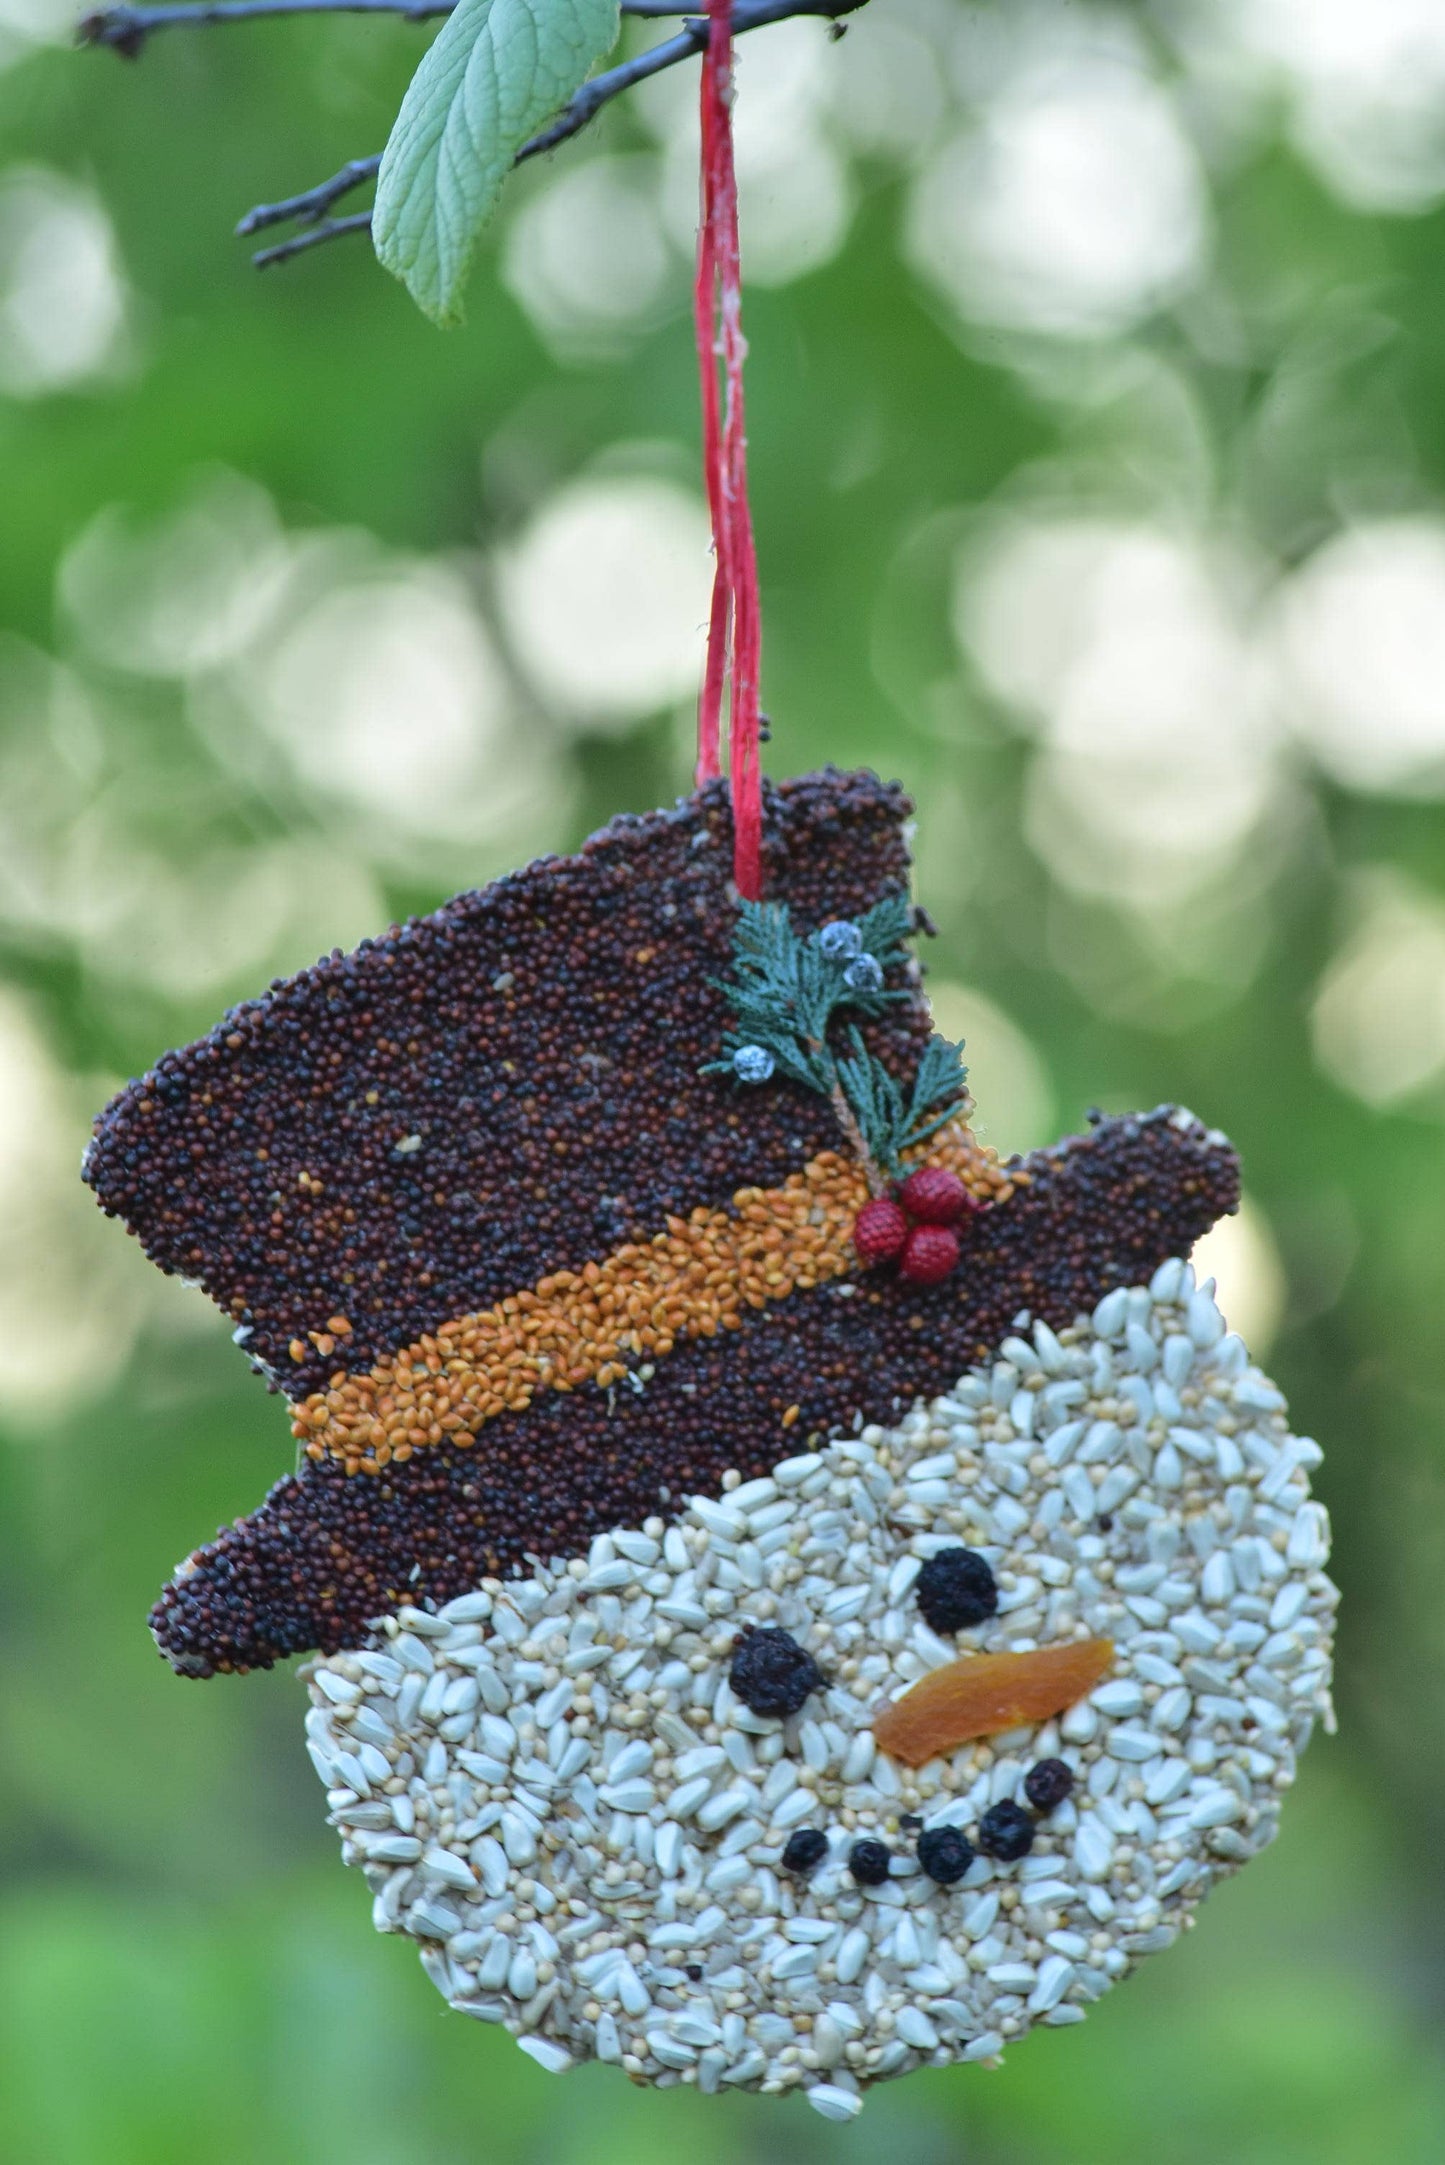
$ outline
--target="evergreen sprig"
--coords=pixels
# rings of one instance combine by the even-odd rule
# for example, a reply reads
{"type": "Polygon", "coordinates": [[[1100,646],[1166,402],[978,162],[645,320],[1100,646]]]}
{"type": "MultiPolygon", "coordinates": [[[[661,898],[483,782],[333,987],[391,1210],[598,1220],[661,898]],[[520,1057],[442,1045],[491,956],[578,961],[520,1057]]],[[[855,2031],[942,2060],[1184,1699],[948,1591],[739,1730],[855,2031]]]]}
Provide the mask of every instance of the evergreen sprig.
{"type": "Polygon", "coordinates": [[[966,1094],[960,1047],[937,1036],[929,1038],[907,1091],[869,1050],[854,1018],[876,1019],[909,993],[886,983],[887,974],[907,964],[913,915],[905,897],[896,894],[880,901],[850,925],[843,920],[804,937],[795,930],[783,904],[742,903],[734,933],[732,973],[716,983],[733,1011],[722,1058],[704,1066],[703,1073],[738,1076],[737,1056],[766,1053],[772,1070],[832,1100],[850,1139],[876,1172],[897,1178],[904,1154],[945,1125],[966,1094]],[[842,1012],[848,1011],[851,1054],[835,1050],[829,1035],[842,1012]],[[859,969],[861,958],[870,958],[877,970],[859,969]]]}
{"type": "Polygon", "coordinates": [[[903,1156],[947,1124],[963,1096],[965,1071],[960,1058],[962,1047],[934,1034],[926,1043],[907,1096],[893,1075],[869,1051],[857,1027],[851,1030],[853,1057],[840,1056],[836,1063],[838,1084],[855,1118],[869,1155],[891,1179],[900,1177],[903,1156]]]}
{"type": "Polygon", "coordinates": [[[703,1072],[732,1072],[732,1056],[741,1046],[758,1046],[769,1052],[778,1068],[806,1086],[828,1093],[834,1084],[833,1065],[827,1047],[828,1030],[840,1008],[847,1007],[866,1017],[877,1017],[907,993],[886,987],[884,974],[906,962],[910,912],[902,897],[891,897],[874,906],[856,924],[858,947],[850,952],[830,955],[819,932],[800,939],[783,904],[743,902],[735,929],[732,977],[716,982],[727,997],[735,1020],[725,1040],[725,1057],[703,1072]],[[849,984],[848,971],[865,955],[879,966],[878,986],[849,984]]]}

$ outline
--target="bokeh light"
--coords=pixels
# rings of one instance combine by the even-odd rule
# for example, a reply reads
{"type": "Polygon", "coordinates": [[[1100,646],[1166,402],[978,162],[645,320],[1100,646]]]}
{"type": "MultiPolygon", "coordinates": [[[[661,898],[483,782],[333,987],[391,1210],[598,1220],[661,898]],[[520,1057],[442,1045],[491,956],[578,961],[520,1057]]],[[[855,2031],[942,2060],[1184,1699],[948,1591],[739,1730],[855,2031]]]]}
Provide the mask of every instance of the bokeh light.
{"type": "Polygon", "coordinates": [[[1384,866],[1356,874],[1350,912],[1353,923],[1320,982],[1312,1013],[1314,1045],[1320,1063],[1341,1086],[1368,1105],[1381,1109],[1408,1101],[1445,1078],[1445,900],[1384,866]]]}
{"type": "Polygon", "coordinates": [[[456,573],[438,564],[411,564],[366,550],[296,611],[270,650],[256,656],[244,674],[244,692],[258,727],[305,784],[368,815],[372,823],[437,837],[482,831],[514,820],[546,770],[545,741],[514,729],[511,689],[467,586],[456,573]]]}
{"type": "Polygon", "coordinates": [[[708,521],[702,502],[670,482],[643,475],[612,475],[579,481],[544,504],[497,568],[507,631],[534,683],[579,729],[626,729],[642,715],[686,697],[697,688],[711,586],[708,521]]]}
{"type": "Polygon", "coordinates": [[[594,157],[552,172],[509,221],[503,242],[502,277],[536,326],[559,352],[579,356],[611,353],[631,333],[644,329],[685,294],[680,265],[668,247],[658,211],[656,170],[652,159],[633,157],[594,157]]]}
{"type": "Polygon", "coordinates": [[[0,70],[17,63],[36,46],[66,42],[73,31],[75,14],[68,0],[0,0],[0,70]]]}
{"type": "Polygon", "coordinates": [[[1260,1205],[1246,1192],[1235,1215],[1221,1219],[1196,1245],[1192,1260],[1198,1281],[1215,1280],[1219,1305],[1229,1325],[1261,1359],[1270,1351],[1283,1318],[1288,1289],[1281,1257],[1267,1217],[1260,1205]]]}
{"type": "Polygon", "coordinates": [[[1006,513],[986,523],[961,560],[954,621],[963,647],[1019,724],[1040,740],[1030,768],[1027,829],[1034,846],[1055,877],[1084,892],[1108,895],[1146,910],[1187,896],[1224,878],[1269,811],[1276,782],[1275,742],[1245,630],[1255,568],[1220,537],[1063,511],[1055,514],[1006,513]]]}
{"type": "Polygon", "coordinates": [[[101,509],[72,544],[59,567],[57,589],[61,606],[86,650],[106,666],[140,674],[185,677],[237,659],[271,621],[290,569],[291,557],[277,512],[267,492],[254,481],[223,467],[188,474],[178,502],[164,514],[143,519],[123,504],[101,509]]]}
{"type": "Polygon", "coordinates": [[[1051,1139],[1055,1115],[1054,1095],[1042,1056],[1021,1028],[989,996],[958,982],[929,980],[928,995],[937,1031],[954,1042],[963,1041],[969,1086],[977,1108],[973,1123],[984,1140],[1003,1155],[1030,1150],[1051,1139]]]}
{"type": "Polygon", "coordinates": [[[14,166],[0,173],[0,394],[33,399],[115,372],[126,358],[126,292],[112,229],[102,204],[90,190],[42,167],[14,166]]]}
{"type": "Polygon", "coordinates": [[[1299,148],[1340,196],[1364,209],[1398,213],[1420,210],[1445,195],[1445,17],[1433,0],[1378,0],[1364,8],[1348,0],[1226,0],[1229,31],[1248,51],[1274,65],[1289,103],[1292,133],[1299,148]]]}
{"type": "Polygon", "coordinates": [[[110,1242],[76,1177],[74,1142],[81,1095],[51,1056],[33,1015],[16,995],[0,993],[0,1416],[25,1430],[53,1428],[77,1407],[92,1403],[115,1385],[150,1300],[140,1257],[129,1245],[110,1242]]]}
{"type": "Polygon", "coordinates": [[[1445,519],[1416,517],[1354,525],[1323,544],[1290,578],[1279,599],[1274,633],[1281,706],[1298,735],[1333,778],[1357,789],[1445,791],[1445,519]]]}
{"type": "MultiPolygon", "coordinates": [[[[836,66],[820,23],[800,20],[779,24],[764,40],[740,42],[736,66],[738,93],[735,126],[740,228],[745,232],[749,283],[763,286],[786,285],[835,256],[845,240],[853,201],[850,171],[826,124],[826,109],[836,66]]],[[[675,72],[644,85],[636,109],[663,144],[663,217],[679,255],[690,261],[695,251],[697,216],[696,86],[675,72]]]]}
{"type": "Polygon", "coordinates": [[[954,26],[954,13],[945,0],[938,5],[901,0],[886,17],[868,22],[866,38],[846,34],[829,53],[828,115],[854,150],[907,163],[922,157],[948,108],[947,82],[940,64],[939,46],[954,26]]]}
{"type": "Polygon", "coordinates": [[[1091,337],[1124,330],[1188,287],[1199,274],[1208,244],[1207,195],[1194,153],[1166,94],[1127,48],[1094,53],[1066,39],[1062,53],[1029,63],[997,93],[978,122],[940,149],[916,180],[910,207],[907,248],[923,276],[969,319],[1027,332],[1091,337]]]}

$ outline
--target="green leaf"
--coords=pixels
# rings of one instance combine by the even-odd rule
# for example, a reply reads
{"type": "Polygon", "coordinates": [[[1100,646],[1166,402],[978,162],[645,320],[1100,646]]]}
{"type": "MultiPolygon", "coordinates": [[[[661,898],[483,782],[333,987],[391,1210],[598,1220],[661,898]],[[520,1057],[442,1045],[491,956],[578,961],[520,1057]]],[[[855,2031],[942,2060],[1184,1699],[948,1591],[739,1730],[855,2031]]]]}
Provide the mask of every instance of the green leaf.
{"type": "Polygon", "coordinates": [[[619,0],[460,0],[419,66],[406,93],[380,165],[372,235],[379,261],[401,279],[424,312],[440,324],[455,321],[461,314],[461,295],[476,242],[522,144],[564,106],[619,35],[619,0]]]}

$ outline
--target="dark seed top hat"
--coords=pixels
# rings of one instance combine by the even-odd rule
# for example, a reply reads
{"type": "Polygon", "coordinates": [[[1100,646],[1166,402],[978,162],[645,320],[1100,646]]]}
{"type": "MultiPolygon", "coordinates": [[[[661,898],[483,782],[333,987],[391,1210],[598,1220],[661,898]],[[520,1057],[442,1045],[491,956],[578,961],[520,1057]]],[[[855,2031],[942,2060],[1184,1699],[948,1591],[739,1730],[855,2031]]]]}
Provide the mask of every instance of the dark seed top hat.
{"type": "Polygon", "coordinates": [[[1225,1140],[1174,1109],[1099,1123],[1053,1149],[1002,1165],[971,1137],[958,1051],[933,1040],[911,937],[905,795],[868,774],[822,771],[766,790],[763,847],[766,909],[740,912],[730,887],[731,811],[720,783],[661,813],[617,819],[570,858],[550,858],[273,987],[123,1091],[98,1119],[84,1177],[163,1269],[199,1282],[231,1318],[249,1359],[291,1401],[301,1469],[181,1567],[151,1615],[158,1643],[177,1671],[200,1676],[357,1643],[368,1621],[403,1604],[442,1603],[528,1559],[578,1553],[597,1532],[714,1492],[727,1469],[752,1478],[815,1438],[897,1414],[997,1348],[1021,1309],[1058,1327],[1189,1246],[1237,1200],[1237,1163],[1225,1140]]]}

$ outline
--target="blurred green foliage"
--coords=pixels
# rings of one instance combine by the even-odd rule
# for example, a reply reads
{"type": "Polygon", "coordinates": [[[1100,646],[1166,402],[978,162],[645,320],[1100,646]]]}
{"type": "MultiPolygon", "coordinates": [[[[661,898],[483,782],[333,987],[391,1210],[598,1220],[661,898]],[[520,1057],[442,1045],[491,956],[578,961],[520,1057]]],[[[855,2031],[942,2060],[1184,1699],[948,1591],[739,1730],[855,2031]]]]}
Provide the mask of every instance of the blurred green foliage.
{"type": "MultiPolygon", "coordinates": [[[[1445,2127],[1445,1772],[1442,1138],[1445,693],[1410,613],[1445,498],[1445,178],[1389,201],[1330,165],[1258,53],[1211,62],[1221,7],[999,10],[875,1],[849,32],[850,89],[814,95],[807,127],[832,160],[755,182],[756,219],[842,172],[845,234],[747,298],[751,438],[775,772],[862,761],[905,778],[920,801],[919,890],[940,926],[931,967],[974,1002],[974,1072],[1006,1078],[983,1117],[1007,1147],[1025,1114],[1184,1099],[1239,1140],[1257,1232],[1283,1270],[1284,1306],[1270,1358],[1302,1428],[1321,1436],[1343,1596],[1338,1740],[1315,1743],[1277,1849],[1211,1901],[1191,1938],[1074,2029],[1026,2043],[996,2075],[965,2068],[879,2092],[856,2128],[828,2128],[799,2103],[642,2094],[597,2069],[555,2082],[494,2033],[444,2011],[407,1949],[372,1938],[362,1886],[342,1877],[302,1748],[299,1689],[288,1675],[183,1686],[154,1657],[143,1616],[171,1565],[286,1470],[285,1424],[192,1297],[157,1282],[72,1181],[89,1111],[120,1080],[284,967],[686,786],[686,712],[676,690],[603,723],[528,673],[506,577],[540,510],[582,476],[644,475],[695,498],[694,385],[683,248],[645,228],[657,274],[636,309],[549,318],[507,252],[566,174],[598,160],[648,199],[682,136],[671,108],[617,110],[546,170],[520,177],[459,333],[439,337],[355,241],[256,279],[228,232],[238,214],[380,146],[422,37],[406,25],[334,21],[158,37],[135,66],[11,38],[0,53],[0,947],[7,984],[0,1118],[0,2158],[21,2165],[447,2164],[476,2159],[600,2165],[869,2156],[1092,2165],[1427,2165],[1445,2127]],[[126,568],[219,468],[271,503],[293,583],[312,542],[445,569],[501,663],[500,767],[541,759],[524,814],[437,842],[402,790],[391,823],[264,727],[266,626],[212,663],[123,661],[191,571],[183,557],[126,589],[126,568]],[[1208,227],[1149,295],[1054,328],[929,275],[921,203],[948,141],[984,136],[1025,28],[1069,84],[1091,77],[1090,37],[1173,106],[1208,227]],[[1199,645],[1158,644],[1164,604],[1145,579],[1121,650],[1139,663],[1055,718],[1008,687],[1070,638],[1068,588],[1013,583],[980,633],[968,611],[1047,521],[1084,537],[1083,578],[1130,532],[1177,565],[1223,554],[1241,672],[1212,696],[1199,645]],[[108,221],[125,318],[88,364],[24,382],[25,308],[76,309],[71,286],[32,287],[12,182],[37,173],[108,221]],[[1325,726],[1360,585],[1320,588],[1287,700],[1270,692],[1241,738],[1232,700],[1279,660],[1278,612],[1335,545],[1363,527],[1383,544],[1383,603],[1358,621],[1390,662],[1344,750],[1325,726]],[[99,555],[111,602],[76,569],[112,505],[128,506],[135,551],[99,555]],[[1214,855],[1189,823],[1217,736],[1230,755],[1214,855]],[[1147,803],[1155,833],[1109,828],[1083,783],[1106,768],[1121,809],[1147,803]],[[903,124],[870,135],[871,51],[903,124]],[[1157,739],[1108,731],[1143,699],[1165,715],[1157,739]],[[901,73],[895,19],[936,67],[901,73]],[[1422,756],[1391,761],[1391,733],[1414,728],[1422,756]]],[[[833,65],[814,25],[789,66],[833,65]]],[[[762,96],[769,31],[742,67],[762,96]]],[[[421,759],[416,804],[450,789],[421,759]]],[[[424,716],[382,715],[393,749],[424,716]]]]}

